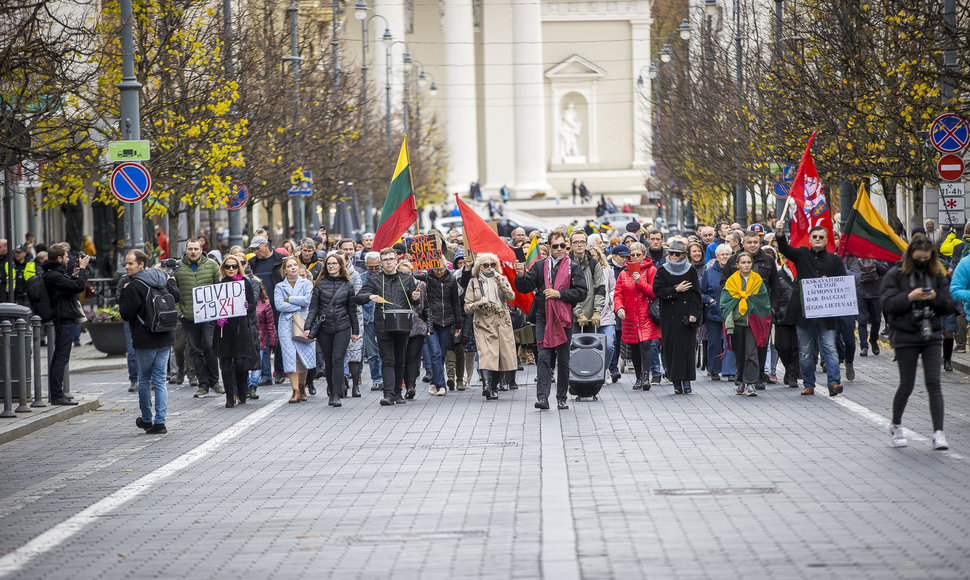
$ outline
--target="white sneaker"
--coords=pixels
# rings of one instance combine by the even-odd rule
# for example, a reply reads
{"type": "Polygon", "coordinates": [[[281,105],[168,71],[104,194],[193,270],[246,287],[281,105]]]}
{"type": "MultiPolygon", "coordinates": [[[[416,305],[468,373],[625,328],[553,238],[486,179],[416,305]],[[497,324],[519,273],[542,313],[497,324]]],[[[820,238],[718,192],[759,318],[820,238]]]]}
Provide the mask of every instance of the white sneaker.
{"type": "Polygon", "coordinates": [[[437,388],[435,385],[431,384],[428,389],[429,395],[434,396],[438,395],[437,394],[437,388]]]}
{"type": "Polygon", "coordinates": [[[933,448],[936,450],[947,450],[949,447],[944,435],[943,431],[937,431],[933,433],[933,448]]]}
{"type": "Polygon", "coordinates": [[[903,428],[899,425],[890,425],[890,432],[892,439],[892,445],[895,447],[903,447],[907,446],[907,441],[905,437],[903,432],[903,428]]]}

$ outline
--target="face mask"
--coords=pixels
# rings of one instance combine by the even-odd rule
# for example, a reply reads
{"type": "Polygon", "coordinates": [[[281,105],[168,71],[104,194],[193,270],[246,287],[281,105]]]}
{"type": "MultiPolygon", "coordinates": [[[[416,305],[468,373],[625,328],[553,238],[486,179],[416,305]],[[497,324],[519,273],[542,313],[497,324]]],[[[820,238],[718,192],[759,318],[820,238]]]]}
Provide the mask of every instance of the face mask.
{"type": "Polygon", "coordinates": [[[927,269],[930,263],[930,259],[922,261],[918,260],[914,261],[916,268],[923,269],[927,269]]]}

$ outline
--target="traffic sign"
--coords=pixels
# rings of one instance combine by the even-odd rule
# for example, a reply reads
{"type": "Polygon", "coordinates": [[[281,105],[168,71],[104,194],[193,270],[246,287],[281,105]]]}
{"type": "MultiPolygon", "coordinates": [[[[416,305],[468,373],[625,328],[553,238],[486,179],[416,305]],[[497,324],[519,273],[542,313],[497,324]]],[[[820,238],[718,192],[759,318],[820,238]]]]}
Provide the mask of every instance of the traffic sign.
{"type": "Polygon", "coordinates": [[[933,146],[939,151],[945,153],[955,153],[965,148],[970,141],[970,129],[962,118],[952,113],[948,113],[939,116],[932,123],[930,135],[933,146]]]}
{"type": "Polygon", "coordinates": [[[962,180],[957,182],[940,182],[939,195],[941,197],[965,197],[965,184],[962,180]]]}
{"type": "Polygon", "coordinates": [[[295,175],[291,177],[291,187],[288,191],[288,195],[312,195],[313,191],[313,186],[312,171],[304,170],[301,178],[295,175]]]}
{"type": "Polygon", "coordinates": [[[244,207],[248,199],[248,189],[241,183],[232,181],[230,185],[231,191],[228,203],[228,210],[237,210],[244,207]]]}
{"type": "Polygon", "coordinates": [[[944,198],[942,197],[938,199],[938,208],[941,213],[948,211],[958,211],[963,212],[966,208],[965,203],[966,197],[958,197],[944,198]]]}
{"type": "Polygon", "coordinates": [[[940,159],[937,164],[938,173],[943,180],[948,181],[955,181],[962,178],[964,171],[964,163],[962,159],[959,155],[951,154],[947,154],[940,159]]]}
{"type": "Polygon", "coordinates": [[[123,140],[109,142],[108,154],[110,162],[146,161],[150,159],[150,144],[148,140],[123,140]]]}
{"type": "Polygon", "coordinates": [[[133,203],[144,199],[150,191],[152,183],[150,175],[144,167],[136,163],[122,163],[113,170],[109,181],[111,191],[116,198],[125,203],[133,203]]]}

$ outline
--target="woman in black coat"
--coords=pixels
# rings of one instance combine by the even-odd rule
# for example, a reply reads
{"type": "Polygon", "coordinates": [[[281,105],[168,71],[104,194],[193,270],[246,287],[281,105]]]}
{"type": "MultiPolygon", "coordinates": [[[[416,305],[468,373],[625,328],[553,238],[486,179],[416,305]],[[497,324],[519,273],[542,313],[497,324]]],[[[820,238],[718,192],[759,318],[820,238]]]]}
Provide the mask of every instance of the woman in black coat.
{"type": "Polygon", "coordinates": [[[693,391],[689,382],[696,379],[695,358],[697,339],[696,330],[702,315],[702,299],[696,271],[686,259],[686,246],[681,240],[675,240],[669,247],[666,261],[657,270],[653,283],[654,294],[658,301],[662,339],[662,357],[667,378],[673,382],[675,394],[689,394],[693,391]]]}
{"type": "Polygon", "coordinates": [[[340,397],[343,389],[344,379],[344,362],[351,340],[357,340],[359,330],[354,288],[343,258],[337,254],[331,254],[326,259],[322,274],[318,279],[312,293],[308,312],[306,336],[317,340],[324,358],[325,374],[330,406],[341,407],[340,397]]]}
{"type": "Polygon", "coordinates": [[[237,400],[241,404],[245,404],[247,398],[249,362],[255,355],[254,337],[250,325],[249,315],[256,311],[257,297],[253,289],[253,285],[245,280],[240,259],[234,255],[228,255],[224,259],[220,268],[221,278],[220,283],[243,282],[247,315],[217,319],[213,337],[213,350],[219,361],[226,398],[226,408],[233,408],[237,400]]]}
{"type": "Polygon", "coordinates": [[[934,245],[923,234],[917,234],[909,245],[900,264],[892,267],[883,278],[880,301],[890,329],[890,341],[894,350],[899,372],[899,385],[893,401],[893,413],[890,433],[893,446],[901,447],[907,444],[901,425],[901,418],[914,387],[919,357],[922,357],[925,383],[933,426],[933,449],[944,450],[948,448],[943,432],[944,406],[940,376],[943,337],[942,318],[955,312],[955,305],[950,294],[948,282],[934,245]]]}

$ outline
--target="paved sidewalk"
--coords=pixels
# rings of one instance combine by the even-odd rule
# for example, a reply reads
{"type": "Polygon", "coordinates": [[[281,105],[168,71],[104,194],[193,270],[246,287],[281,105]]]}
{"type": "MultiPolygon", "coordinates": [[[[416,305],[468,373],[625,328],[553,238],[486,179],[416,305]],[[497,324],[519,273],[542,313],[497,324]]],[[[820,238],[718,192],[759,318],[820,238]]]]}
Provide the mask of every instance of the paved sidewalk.
{"type": "MultiPolygon", "coordinates": [[[[918,383],[903,423],[913,431],[908,448],[891,449],[885,423],[897,380],[888,352],[855,360],[858,377],[841,397],[800,397],[797,390],[772,385],[757,398],[737,397],[726,382],[696,381],[694,396],[674,396],[669,384],[644,393],[631,391],[631,374],[604,389],[599,402],[570,403],[569,411],[535,411],[532,385],[487,404],[476,390],[431,398],[424,392],[406,406],[380,408],[376,392],[329,409],[322,394],[298,405],[285,404],[288,388],[261,388],[262,398],[241,408],[225,409],[222,396],[193,399],[188,385],[170,390],[169,435],[147,436],[133,426],[138,407],[123,371],[89,373],[74,393],[104,401],[102,408],[1,446],[0,577],[37,578],[122,577],[542,578],[969,578],[970,464],[970,384],[963,373],[944,373],[949,453],[930,450],[927,395],[918,383]]],[[[522,385],[534,378],[534,366],[519,374],[522,385]]]]}

